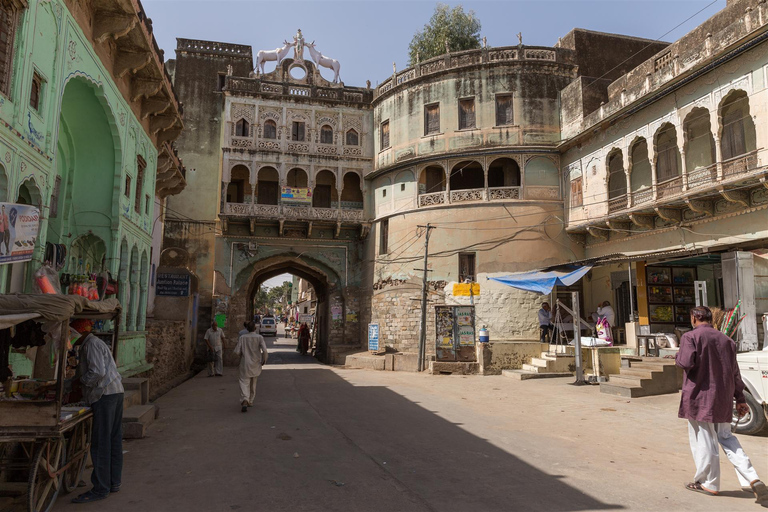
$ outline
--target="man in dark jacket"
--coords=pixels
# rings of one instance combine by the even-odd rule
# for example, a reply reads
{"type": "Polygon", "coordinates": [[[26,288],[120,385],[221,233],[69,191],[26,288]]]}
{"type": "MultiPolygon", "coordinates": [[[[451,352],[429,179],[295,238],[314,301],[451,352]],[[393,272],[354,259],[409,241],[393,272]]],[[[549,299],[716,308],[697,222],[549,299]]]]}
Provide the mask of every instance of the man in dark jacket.
{"type": "Polygon", "coordinates": [[[730,423],[732,419],[733,403],[735,398],[739,416],[743,416],[748,410],[743,392],[744,386],[737,363],[735,343],[711,325],[712,314],[708,307],[700,306],[691,309],[691,322],[693,330],[683,335],[675,363],[685,370],[679,412],[679,417],[688,420],[690,444],[696,468],[696,473],[693,482],[686,485],[686,489],[710,495],[718,495],[720,488],[720,474],[719,443],[735,468],[742,487],[749,487],[754,492],[758,502],[768,501],[768,490],[759,477],[737,439],[732,435],[730,423]]]}

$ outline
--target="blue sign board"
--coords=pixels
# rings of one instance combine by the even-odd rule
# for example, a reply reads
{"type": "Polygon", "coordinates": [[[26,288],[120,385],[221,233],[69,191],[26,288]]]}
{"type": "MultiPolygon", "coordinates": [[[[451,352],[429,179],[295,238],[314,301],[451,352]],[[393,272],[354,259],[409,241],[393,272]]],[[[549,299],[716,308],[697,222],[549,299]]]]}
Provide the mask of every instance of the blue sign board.
{"type": "Polygon", "coordinates": [[[379,324],[369,324],[368,329],[368,345],[369,351],[379,352],[379,324]]]}

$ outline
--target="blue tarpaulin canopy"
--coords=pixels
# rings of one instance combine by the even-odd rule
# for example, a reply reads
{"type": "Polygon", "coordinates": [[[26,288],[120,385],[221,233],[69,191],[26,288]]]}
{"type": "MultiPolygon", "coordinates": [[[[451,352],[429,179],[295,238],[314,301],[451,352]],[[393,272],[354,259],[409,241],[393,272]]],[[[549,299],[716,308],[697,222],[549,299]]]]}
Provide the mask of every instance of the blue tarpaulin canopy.
{"type": "Polygon", "coordinates": [[[554,286],[558,285],[563,286],[569,286],[575,283],[592,269],[592,265],[586,265],[574,267],[565,267],[561,270],[535,271],[516,273],[500,277],[490,277],[489,279],[520,289],[547,295],[550,294],[554,286]]]}

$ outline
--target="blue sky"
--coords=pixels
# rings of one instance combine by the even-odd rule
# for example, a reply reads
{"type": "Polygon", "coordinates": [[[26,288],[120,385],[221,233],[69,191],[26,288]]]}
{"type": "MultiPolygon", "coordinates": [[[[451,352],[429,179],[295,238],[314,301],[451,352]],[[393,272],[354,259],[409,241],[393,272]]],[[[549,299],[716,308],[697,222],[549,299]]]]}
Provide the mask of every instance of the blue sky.
{"type": "MultiPolygon", "coordinates": [[[[167,58],[173,58],[177,38],[201,39],[252,45],[255,52],[261,49],[274,49],[300,28],[308,41],[314,40],[320,52],[341,62],[341,78],[348,86],[363,86],[368,78],[375,85],[391,76],[393,60],[401,70],[406,66],[408,45],[414,33],[428,21],[436,2],[421,0],[412,1],[360,0],[335,1],[195,0],[142,0],[147,14],[152,19],[155,35],[167,58]]],[[[524,44],[550,46],[574,27],[657,39],[672,30],[663,40],[674,41],[725,6],[726,0],[686,0],[648,1],[626,0],[585,1],[569,0],[561,1],[539,0],[535,1],[474,1],[460,2],[466,10],[474,10],[482,25],[482,34],[491,46],[504,46],[518,43],[515,34],[522,31],[524,44]],[[701,9],[705,10],[683,23],[701,9]]],[[[324,77],[333,78],[325,69],[324,77]]],[[[457,2],[443,2],[453,6],[457,2]]]]}

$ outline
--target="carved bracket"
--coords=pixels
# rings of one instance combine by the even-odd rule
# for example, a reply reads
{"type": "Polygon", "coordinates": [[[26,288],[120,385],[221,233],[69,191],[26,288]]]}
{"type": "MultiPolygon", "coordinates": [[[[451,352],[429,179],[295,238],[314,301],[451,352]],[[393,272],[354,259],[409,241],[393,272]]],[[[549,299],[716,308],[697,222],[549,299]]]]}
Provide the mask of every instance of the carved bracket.
{"type": "Polygon", "coordinates": [[[285,219],[279,219],[278,235],[281,236],[285,235],[284,234],[284,227],[285,219]]]}
{"type": "Polygon", "coordinates": [[[114,72],[117,77],[121,78],[130,72],[134,74],[148,65],[151,61],[152,57],[152,53],[140,50],[136,51],[128,51],[118,50],[117,53],[114,64],[114,72]]]}
{"type": "Polygon", "coordinates": [[[682,211],[677,209],[671,208],[656,207],[654,209],[659,217],[666,221],[675,222],[682,222],[682,211]]]}
{"type": "Polygon", "coordinates": [[[334,236],[335,239],[338,239],[340,235],[341,227],[342,225],[340,221],[337,221],[334,236]]]}
{"type": "Polygon", "coordinates": [[[307,238],[310,238],[312,233],[313,226],[313,222],[311,221],[308,222],[307,233],[307,238]]]}
{"type": "Polygon", "coordinates": [[[764,187],[768,189],[768,178],[767,178],[764,176],[760,178],[760,182],[764,187]]]}
{"type": "Polygon", "coordinates": [[[654,219],[654,215],[645,215],[639,214],[633,213],[635,214],[629,214],[629,217],[632,223],[636,226],[643,229],[653,229],[655,226],[654,219]]]}
{"type": "Polygon", "coordinates": [[[631,222],[623,222],[612,219],[606,221],[606,226],[612,230],[624,232],[628,235],[631,231],[631,222]]]}
{"type": "Polygon", "coordinates": [[[142,120],[154,114],[159,114],[167,110],[170,105],[170,101],[166,96],[161,95],[160,95],[142,99],[141,116],[142,120]]]}
{"type": "Polygon", "coordinates": [[[714,216],[714,201],[701,200],[687,199],[685,201],[690,210],[696,213],[704,214],[707,216],[714,216]]]}
{"type": "Polygon", "coordinates": [[[97,11],[94,15],[93,34],[94,40],[100,43],[110,37],[117,39],[129,33],[139,21],[137,15],[133,14],[119,12],[97,11]]]}
{"type": "Polygon", "coordinates": [[[362,223],[360,227],[360,238],[361,240],[365,240],[367,238],[370,231],[371,225],[370,223],[362,223]]]}
{"type": "Polygon", "coordinates": [[[222,231],[226,233],[228,230],[228,218],[226,217],[222,217],[221,220],[222,227],[222,231]]]}
{"type": "Polygon", "coordinates": [[[604,241],[608,241],[608,232],[604,229],[597,228],[597,227],[590,226],[586,228],[588,233],[593,237],[599,240],[604,241]]]}
{"type": "Polygon", "coordinates": [[[148,97],[156,95],[161,89],[163,85],[163,81],[158,79],[154,79],[134,77],[131,82],[131,101],[136,101],[142,97],[148,97]]]}
{"type": "Polygon", "coordinates": [[[256,219],[252,218],[250,219],[249,220],[249,229],[250,233],[253,237],[254,233],[255,235],[256,219]]]}
{"type": "Polygon", "coordinates": [[[158,145],[162,144],[166,142],[171,142],[177,139],[180,135],[183,129],[184,128],[177,125],[175,125],[169,129],[164,130],[157,134],[157,141],[158,145]]]}
{"type": "Polygon", "coordinates": [[[749,195],[747,191],[743,190],[725,190],[724,188],[720,188],[719,191],[722,197],[729,202],[739,204],[745,207],[749,207],[749,195]]]}
{"type": "Polygon", "coordinates": [[[176,123],[177,117],[174,115],[155,115],[150,118],[150,132],[154,135],[161,131],[172,127],[176,123]]]}

